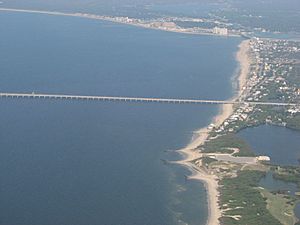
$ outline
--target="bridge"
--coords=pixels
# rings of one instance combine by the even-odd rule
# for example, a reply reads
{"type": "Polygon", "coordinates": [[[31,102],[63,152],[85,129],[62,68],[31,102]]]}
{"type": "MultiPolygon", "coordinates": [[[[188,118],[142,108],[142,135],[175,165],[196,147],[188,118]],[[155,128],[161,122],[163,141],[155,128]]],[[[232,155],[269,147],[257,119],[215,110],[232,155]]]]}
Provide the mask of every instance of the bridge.
{"type": "Polygon", "coordinates": [[[126,102],[157,103],[181,104],[213,104],[217,105],[224,104],[229,104],[233,105],[242,104],[255,105],[278,106],[299,106],[299,103],[290,103],[268,102],[244,101],[222,100],[212,100],[190,99],[164,98],[155,98],[133,97],[120,97],[104,96],[82,95],[78,95],[56,94],[39,94],[32,92],[34,93],[0,93],[0,98],[33,99],[52,99],[71,100],[75,100],[98,101],[109,101],[126,102]]]}

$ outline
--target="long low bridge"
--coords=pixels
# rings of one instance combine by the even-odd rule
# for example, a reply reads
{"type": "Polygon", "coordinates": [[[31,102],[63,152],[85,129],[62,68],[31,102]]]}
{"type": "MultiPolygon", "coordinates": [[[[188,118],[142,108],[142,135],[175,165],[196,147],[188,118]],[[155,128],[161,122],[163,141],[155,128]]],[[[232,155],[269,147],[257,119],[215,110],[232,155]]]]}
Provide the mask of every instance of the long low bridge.
{"type": "Polygon", "coordinates": [[[275,106],[299,106],[299,103],[287,103],[267,102],[245,101],[221,100],[211,100],[191,99],[187,99],[165,98],[155,98],[133,97],[120,97],[104,96],[82,95],[78,95],[56,94],[39,94],[32,92],[34,93],[0,93],[0,98],[6,98],[41,99],[51,99],[72,100],[76,100],[99,101],[109,101],[130,102],[159,103],[182,104],[233,104],[231,105],[240,104],[258,105],[275,106]]]}

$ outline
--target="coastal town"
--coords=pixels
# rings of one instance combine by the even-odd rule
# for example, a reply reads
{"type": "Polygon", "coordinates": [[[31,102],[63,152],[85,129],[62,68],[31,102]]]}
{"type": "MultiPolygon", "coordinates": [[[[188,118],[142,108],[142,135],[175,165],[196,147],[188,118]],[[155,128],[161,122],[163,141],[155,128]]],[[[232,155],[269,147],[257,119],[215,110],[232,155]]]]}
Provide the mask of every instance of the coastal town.
{"type": "Polygon", "coordinates": [[[228,20],[215,15],[211,15],[207,17],[198,17],[176,16],[164,15],[156,16],[152,18],[138,18],[126,16],[114,16],[108,15],[77,12],[72,13],[68,12],[49,11],[41,10],[34,10],[22,9],[8,8],[0,7],[0,11],[21,12],[54,15],[77,17],[89,19],[106,21],[140,27],[148,29],[152,29],[165,31],[170,32],[190,34],[199,35],[208,35],[228,37],[240,37],[251,38],[257,35],[263,35],[267,32],[272,35],[282,34],[278,31],[274,32],[260,27],[253,29],[234,23],[228,21],[228,20]]]}
{"type": "MultiPolygon", "coordinates": [[[[241,101],[252,101],[281,102],[298,103],[300,99],[300,86],[298,74],[300,60],[300,46],[299,42],[283,40],[266,40],[255,38],[250,41],[250,46],[249,57],[252,63],[250,67],[249,76],[246,83],[242,88],[242,92],[237,100],[241,101]]],[[[298,121],[300,117],[300,105],[291,107],[271,108],[270,107],[254,106],[245,104],[237,107],[232,115],[217,129],[213,129],[214,134],[224,134],[230,132],[235,133],[247,127],[256,126],[266,123],[281,126],[299,129],[300,125],[298,121]]]]}
{"type": "MultiPolygon", "coordinates": [[[[234,30],[230,30],[227,28],[227,24],[221,23],[218,21],[213,21],[209,19],[200,18],[174,17],[166,17],[147,20],[143,19],[139,19],[126,17],[112,17],[104,16],[101,18],[109,21],[127,24],[131,25],[140,26],[146,28],[156,29],[161,30],[173,32],[184,33],[208,35],[231,36],[239,36],[240,34],[239,32],[234,30]],[[199,24],[199,26],[185,26],[190,24],[189,23],[199,24]],[[205,26],[203,25],[200,24],[205,24],[205,26]]],[[[91,15],[85,14],[82,16],[89,16],[91,15]]]]}
{"type": "MultiPolygon", "coordinates": [[[[273,165],[270,156],[264,155],[255,155],[247,143],[236,135],[240,131],[246,128],[267,124],[300,130],[300,105],[289,107],[274,107],[242,104],[235,106],[223,106],[221,113],[215,119],[213,123],[200,131],[194,143],[181,151],[186,158],[181,164],[192,167],[196,175],[191,176],[191,179],[199,178],[205,182],[207,187],[211,211],[219,220],[209,221],[209,224],[222,224],[226,225],[237,224],[296,224],[298,220],[293,211],[295,206],[300,199],[298,195],[292,195],[281,190],[274,192],[259,186],[259,182],[268,171],[272,171],[275,179],[292,182],[300,187],[300,176],[299,167],[294,166],[273,165]],[[282,208],[278,209],[278,202],[280,202],[282,208]]],[[[250,40],[245,40],[240,46],[237,58],[241,65],[239,77],[237,78],[238,86],[237,95],[233,98],[239,101],[265,101],[298,103],[300,99],[300,82],[299,78],[300,60],[300,43],[295,41],[254,38],[250,40]]]]}
{"type": "Polygon", "coordinates": [[[200,18],[178,17],[166,17],[151,19],[146,19],[132,18],[121,16],[110,16],[85,13],[77,12],[79,13],[72,13],[52,11],[34,10],[19,9],[5,8],[0,8],[0,11],[21,12],[54,15],[67,16],[84,18],[97,20],[101,20],[124,24],[141,27],[149,29],[153,29],[166,31],[171,32],[191,34],[206,35],[212,35],[232,37],[236,37],[242,35],[241,30],[230,30],[228,27],[230,24],[225,23],[215,20],[200,18]],[[196,26],[185,26],[190,23],[194,23],[199,24],[196,26]]]}

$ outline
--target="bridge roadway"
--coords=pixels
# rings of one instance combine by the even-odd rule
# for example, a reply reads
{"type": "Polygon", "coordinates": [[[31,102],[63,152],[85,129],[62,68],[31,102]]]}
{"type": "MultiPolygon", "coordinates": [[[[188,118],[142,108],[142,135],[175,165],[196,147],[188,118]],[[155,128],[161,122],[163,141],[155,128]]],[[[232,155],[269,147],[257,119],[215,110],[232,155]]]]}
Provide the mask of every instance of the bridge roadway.
{"type": "Polygon", "coordinates": [[[217,100],[211,100],[189,99],[184,99],[162,98],[153,98],[131,97],[121,97],[99,96],[76,95],[56,94],[52,94],[20,93],[0,93],[0,98],[20,98],[47,99],[51,99],[74,100],[86,100],[93,101],[97,100],[100,101],[110,101],[133,102],[143,102],[148,103],[146,102],[162,103],[185,104],[243,104],[256,105],[279,106],[299,106],[299,103],[287,103],[265,102],[243,101],[217,100]]]}

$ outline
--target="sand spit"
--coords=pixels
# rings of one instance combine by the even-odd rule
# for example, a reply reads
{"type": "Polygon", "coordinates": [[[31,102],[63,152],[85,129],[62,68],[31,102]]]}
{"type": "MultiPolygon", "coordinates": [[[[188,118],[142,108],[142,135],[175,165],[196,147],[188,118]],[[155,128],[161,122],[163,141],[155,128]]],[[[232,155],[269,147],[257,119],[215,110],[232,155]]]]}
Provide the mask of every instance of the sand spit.
{"type": "MultiPolygon", "coordinates": [[[[195,132],[193,139],[187,146],[179,151],[185,159],[182,160],[177,162],[177,163],[186,167],[193,173],[189,178],[199,180],[204,183],[207,191],[209,212],[208,216],[207,225],[220,225],[219,219],[222,215],[220,208],[219,203],[218,178],[216,175],[210,174],[196,166],[193,161],[202,157],[202,153],[196,149],[203,144],[208,139],[209,135],[209,128],[205,127],[195,132]]],[[[249,40],[244,40],[239,46],[239,51],[237,52],[236,59],[239,63],[239,74],[234,82],[238,82],[238,88],[237,93],[231,100],[237,99],[242,93],[245,85],[247,81],[250,65],[250,59],[248,55],[249,47],[249,40]]],[[[222,125],[225,120],[232,115],[234,110],[232,105],[223,105],[220,110],[219,114],[213,119],[213,123],[214,123],[216,127],[222,125]]]]}

